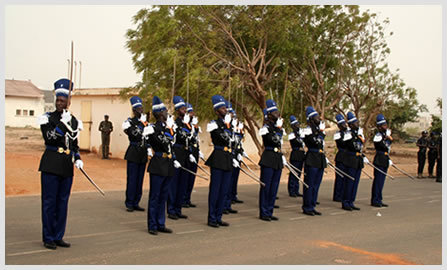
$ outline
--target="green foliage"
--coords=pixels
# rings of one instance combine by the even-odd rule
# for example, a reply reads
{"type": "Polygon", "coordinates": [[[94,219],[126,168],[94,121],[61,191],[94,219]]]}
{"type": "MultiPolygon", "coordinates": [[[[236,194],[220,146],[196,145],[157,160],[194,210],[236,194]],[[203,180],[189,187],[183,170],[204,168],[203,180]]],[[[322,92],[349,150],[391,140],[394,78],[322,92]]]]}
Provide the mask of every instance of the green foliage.
{"type": "MultiPolygon", "coordinates": [[[[431,114],[432,120],[431,124],[430,131],[432,131],[440,133],[442,132],[442,118],[438,116],[431,114]]],[[[440,110],[442,116],[442,99],[440,98],[436,98],[437,106],[440,110]]]]}

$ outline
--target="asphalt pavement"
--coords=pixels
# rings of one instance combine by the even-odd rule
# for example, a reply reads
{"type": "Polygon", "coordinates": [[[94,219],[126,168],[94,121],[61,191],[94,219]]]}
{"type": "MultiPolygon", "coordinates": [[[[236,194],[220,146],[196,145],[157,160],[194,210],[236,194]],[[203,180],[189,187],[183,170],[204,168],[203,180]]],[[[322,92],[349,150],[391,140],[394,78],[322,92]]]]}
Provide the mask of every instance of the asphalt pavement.
{"type": "MultiPolygon", "coordinates": [[[[384,202],[390,205],[386,208],[370,207],[371,179],[361,179],[356,204],[362,210],[350,212],[341,209],[341,204],[332,201],[333,181],[324,181],[320,189],[318,210],[322,212],[322,216],[305,216],[301,210],[302,198],[288,197],[285,183],[281,183],[277,203],[281,207],[273,212],[280,220],[268,222],[259,219],[258,202],[259,185],[239,185],[239,197],[245,203],[232,205],[240,213],[224,215],[223,220],[230,223],[229,227],[213,228],[206,226],[208,187],[195,188],[192,198],[197,207],[184,209],[183,213],[188,215],[188,219],[173,220],[167,219],[166,226],[174,230],[173,234],[150,235],[147,231],[147,212],[126,212],[124,205],[124,191],[108,191],[104,198],[95,192],[73,193],[70,198],[68,224],[64,239],[72,244],[71,248],[46,249],[42,246],[41,235],[40,196],[22,196],[5,198],[5,265],[69,264],[74,265],[279,265],[322,265],[421,264],[438,265],[442,263],[442,197],[441,184],[431,179],[419,179],[400,178],[387,181],[384,188],[384,202]]],[[[141,202],[142,207],[147,208],[148,192],[146,189],[141,202]]]]}

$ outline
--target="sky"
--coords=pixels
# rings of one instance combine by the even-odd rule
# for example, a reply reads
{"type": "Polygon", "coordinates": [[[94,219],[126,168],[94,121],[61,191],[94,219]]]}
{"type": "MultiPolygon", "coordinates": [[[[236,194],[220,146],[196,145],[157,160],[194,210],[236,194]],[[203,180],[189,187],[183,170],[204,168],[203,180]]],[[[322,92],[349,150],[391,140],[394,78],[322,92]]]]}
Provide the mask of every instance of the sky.
{"type": "MultiPolygon", "coordinates": [[[[134,26],[131,19],[139,9],[150,6],[134,5],[97,6],[93,5],[10,5],[5,7],[5,79],[30,80],[41,89],[53,89],[53,82],[62,77],[68,77],[68,60],[70,56],[70,43],[74,40],[75,59],[78,63],[76,73],[75,87],[90,88],[117,87],[126,87],[134,85],[142,77],[133,70],[131,55],[126,48],[126,31],[134,26]],[[79,73],[80,62],[83,70],[79,73]]],[[[381,5],[371,6],[361,5],[362,10],[368,9],[378,14],[381,19],[390,18],[389,30],[395,33],[387,40],[391,51],[388,61],[392,70],[398,69],[407,86],[417,88],[419,102],[427,105],[430,113],[439,114],[435,101],[442,93],[442,5],[381,5]]]]}

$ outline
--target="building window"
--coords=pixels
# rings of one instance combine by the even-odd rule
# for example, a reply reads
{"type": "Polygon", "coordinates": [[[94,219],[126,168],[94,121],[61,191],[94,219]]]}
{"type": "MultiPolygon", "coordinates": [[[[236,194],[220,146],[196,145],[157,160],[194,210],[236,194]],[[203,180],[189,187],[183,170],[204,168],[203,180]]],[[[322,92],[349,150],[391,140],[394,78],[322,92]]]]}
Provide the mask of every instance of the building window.
{"type": "Polygon", "coordinates": [[[23,116],[28,116],[28,110],[23,110],[23,116]]]}
{"type": "Polygon", "coordinates": [[[34,110],[30,110],[29,113],[30,116],[34,116],[34,110]]]}
{"type": "Polygon", "coordinates": [[[16,116],[20,116],[21,115],[21,111],[22,110],[18,109],[16,111],[16,116]]]}

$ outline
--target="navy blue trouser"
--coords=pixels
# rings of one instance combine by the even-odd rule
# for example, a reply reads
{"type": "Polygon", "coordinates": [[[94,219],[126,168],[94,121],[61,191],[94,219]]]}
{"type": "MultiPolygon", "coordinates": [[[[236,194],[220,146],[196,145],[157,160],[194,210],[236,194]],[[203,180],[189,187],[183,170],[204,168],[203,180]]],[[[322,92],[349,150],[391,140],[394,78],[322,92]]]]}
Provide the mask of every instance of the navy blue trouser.
{"type": "MultiPolygon", "coordinates": [[[[298,195],[299,193],[299,180],[290,172],[289,171],[288,186],[288,191],[289,195],[298,195]]],[[[300,170],[302,170],[302,169],[304,162],[305,161],[290,161],[290,162],[292,165],[300,170]]],[[[298,175],[301,179],[301,172],[297,172],[298,175]]]]}
{"type": "Polygon", "coordinates": [[[276,170],[272,168],[261,166],[261,177],[260,175],[261,180],[266,186],[260,186],[259,197],[259,203],[260,217],[271,217],[273,214],[274,206],[281,176],[282,170],[276,170]]]}
{"type": "Polygon", "coordinates": [[[361,171],[363,170],[360,168],[358,169],[347,167],[346,168],[345,172],[355,179],[355,181],[352,180],[347,177],[344,177],[344,189],[343,193],[342,206],[345,207],[355,207],[354,203],[356,196],[360,179],[361,171]]]}
{"type": "MultiPolygon", "coordinates": [[[[382,202],[382,192],[384,185],[386,176],[382,173],[375,169],[374,170],[374,178],[372,186],[371,204],[381,204],[382,202]]],[[[388,167],[383,167],[375,165],[378,168],[384,172],[387,173],[388,167]]]]}
{"type": "Polygon", "coordinates": [[[235,195],[233,192],[233,189],[236,184],[237,187],[237,183],[240,171],[240,168],[233,167],[233,170],[230,177],[229,182],[230,180],[230,185],[228,189],[228,191],[225,197],[224,204],[224,210],[228,210],[231,209],[231,202],[233,199],[235,195]]]}
{"type": "Polygon", "coordinates": [[[319,189],[322,179],[324,171],[324,168],[318,168],[312,167],[305,165],[305,174],[304,181],[309,187],[307,189],[304,185],[303,198],[303,203],[302,208],[304,212],[311,212],[315,210],[318,194],[319,189]]]}
{"type": "Polygon", "coordinates": [[[68,204],[72,183],[73,177],[63,177],[49,173],[41,172],[41,192],[42,214],[42,237],[44,242],[51,242],[55,240],[62,240],[65,232],[67,217],[68,204]]]}
{"type": "MultiPolygon", "coordinates": [[[[195,181],[196,176],[192,174],[188,173],[188,179],[186,184],[185,193],[183,201],[183,204],[190,204],[191,202],[191,196],[193,189],[195,181]]],[[[197,164],[188,162],[188,169],[196,173],[198,168],[197,165],[197,164]]]]}
{"type": "MultiPolygon", "coordinates": [[[[342,201],[343,198],[344,186],[345,177],[341,176],[337,173],[335,173],[335,178],[333,196],[333,200],[336,201],[342,201]]],[[[336,167],[344,172],[346,172],[346,169],[343,163],[341,162],[336,161],[335,164],[336,167]]]]}
{"type": "Polygon", "coordinates": [[[160,229],[165,227],[165,216],[166,203],[168,195],[169,187],[171,183],[172,177],[162,176],[150,174],[150,186],[148,204],[148,217],[147,215],[148,229],[151,230],[155,230],[160,229]]]}
{"type": "Polygon", "coordinates": [[[211,176],[209,188],[208,205],[208,222],[212,222],[217,223],[222,221],[222,215],[224,204],[224,200],[230,186],[230,178],[233,171],[226,171],[214,168],[211,168],[211,176]]]}
{"type": "Polygon", "coordinates": [[[126,207],[134,207],[138,206],[142,196],[142,190],[145,171],[146,163],[136,163],[127,161],[127,177],[126,192],[126,196],[125,203],[126,207]]]}
{"type": "Polygon", "coordinates": [[[182,206],[190,173],[189,173],[179,167],[178,169],[175,169],[175,173],[169,188],[167,204],[167,210],[168,214],[172,214],[179,215],[181,214],[182,206]]]}
{"type": "Polygon", "coordinates": [[[240,168],[233,168],[232,179],[231,194],[230,198],[230,202],[237,199],[237,192],[238,180],[240,172],[240,168]]]}

